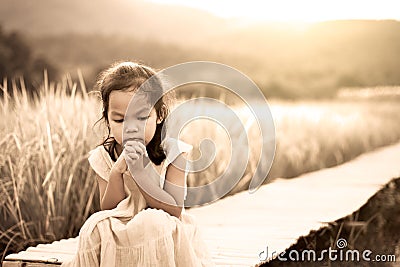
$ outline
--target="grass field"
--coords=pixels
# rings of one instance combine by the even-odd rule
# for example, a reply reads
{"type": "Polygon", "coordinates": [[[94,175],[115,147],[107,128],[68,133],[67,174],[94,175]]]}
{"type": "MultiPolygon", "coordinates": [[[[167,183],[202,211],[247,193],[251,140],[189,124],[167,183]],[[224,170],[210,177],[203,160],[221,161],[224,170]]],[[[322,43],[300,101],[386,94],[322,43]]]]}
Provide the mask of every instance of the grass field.
{"type": "MultiPolygon", "coordinates": [[[[0,121],[0,212],[0,250],[3,256],[40,242],[47,242],[76,235],[86,218],[99,208],[96,182],[87,160],[87,152],[101,142],[104,130],[100,123],[93,126],[101,114],[101,106],[95,94],[87,94],[82,78],[77,84],[67,77],[59,84],[50,83],[45,79],[40,98],[32,102],[24,92],[20,93],[15,89],[12,97],[5,97],[0,103],[0,114],[4,119],[0,121]],[[66,95],[65,91],[72,91],[71,95],[66,95]]],[[[286,102],[272,101],[270,104],[276,127],[277,147],[275,158],[269,175],[270,179],[277,177],[294,177],[302,173],[339,164],[353,158],[362,153],[400,140],[400,104],[389,101],[359,101],[343,102],[333,101],[313,102],[286,102]]],[[[237,130],[237,122],[233,121],[229,136],[215,123],[198,121],[189,126],[182,133],[182,139],[194,145],[194,157],[197,152],[200,139],[207,137],[215,141],[216,147],[216,156],[214,162],[203,172],[188,175],[188,186],[194,186],[208,183],[224,171],[230,159],[229,142],[235,143],[242,133],[237,130]]],[[[237,106],[236,110],[241,120],[247,127],[250,144],[251,157],[243,178],[232,191],[231,194],[247,189],[252,174],[258,161],[258,155],[261,142],[256,124],[246,124],[249,120],[249,113],[237,106]]],[[[8,85],[5,81],[2,86],[4,92],[8,85]]],[[[192,110],[194,114],[200,110],[192,110]]]]}

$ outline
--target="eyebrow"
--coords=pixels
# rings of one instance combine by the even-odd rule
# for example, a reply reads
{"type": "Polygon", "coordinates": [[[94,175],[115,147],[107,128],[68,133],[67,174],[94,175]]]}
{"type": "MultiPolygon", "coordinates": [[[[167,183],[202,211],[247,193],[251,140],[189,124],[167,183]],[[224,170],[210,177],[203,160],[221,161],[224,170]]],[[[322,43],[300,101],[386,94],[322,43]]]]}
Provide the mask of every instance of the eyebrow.
{"type": "Polygon", "coordinates": [[[145,107],[143,107],[139,109],[136,113],[137,114],[139,114],[143,112],[149,111],[149,108],[145,107]]]}
{"type": "Polygon", "coordinates": [[[116,115],[123,116],[125,115],[116,111],[112,111],[111,114],[112,115],[116,115]]]}
{"type": "MultiPolygon", "coordinates": [[[[147,107],[143,107],[141,108],[134,113],[137,114],[141,114],[143,112],[147,112],[148,110],[148,108],[147,107]]],[[[121,113],[120,113],[117,111],[113,111],[112,110],[111,115],[121,116],[123,117],[126,115],[121,113]]]]}

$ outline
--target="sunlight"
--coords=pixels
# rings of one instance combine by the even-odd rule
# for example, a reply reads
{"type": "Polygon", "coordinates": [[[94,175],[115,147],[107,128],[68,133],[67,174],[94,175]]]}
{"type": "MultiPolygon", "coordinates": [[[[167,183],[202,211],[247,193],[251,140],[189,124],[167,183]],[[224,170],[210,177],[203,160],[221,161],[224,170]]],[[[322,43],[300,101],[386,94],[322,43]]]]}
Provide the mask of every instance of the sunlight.
{"type": "Polygon", "coordinates": [[[351,19],[400,19],[400,14],[396,12],[398,4],[395,0],[391,0],[373,1],[369,0],[359,1],[361,0],[349,1],[342,0],[330,1],[309,0],[297,1],[284,0],[278,1],[271,1],[251,0],[245,1],[211,0],[150,0],[153,2],[168,4],[181,5],[201,9],[212,13],[220,17],[242,19],[249,21],[267,21],[290,22],[313,22],[330,20],[351,19]]]}

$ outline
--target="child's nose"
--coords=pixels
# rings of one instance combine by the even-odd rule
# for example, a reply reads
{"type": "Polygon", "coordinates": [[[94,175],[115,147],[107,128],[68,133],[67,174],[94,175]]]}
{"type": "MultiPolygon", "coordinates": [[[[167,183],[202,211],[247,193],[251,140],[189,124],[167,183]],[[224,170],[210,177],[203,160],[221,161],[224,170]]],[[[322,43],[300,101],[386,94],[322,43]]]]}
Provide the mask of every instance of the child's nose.
{"type": "Polygon", "coordinates": [[[126,127],[126,133],[132,133],[132,132],[134,133],[139,131],[138,126],[134,125],[130,125],[126,127]]]}

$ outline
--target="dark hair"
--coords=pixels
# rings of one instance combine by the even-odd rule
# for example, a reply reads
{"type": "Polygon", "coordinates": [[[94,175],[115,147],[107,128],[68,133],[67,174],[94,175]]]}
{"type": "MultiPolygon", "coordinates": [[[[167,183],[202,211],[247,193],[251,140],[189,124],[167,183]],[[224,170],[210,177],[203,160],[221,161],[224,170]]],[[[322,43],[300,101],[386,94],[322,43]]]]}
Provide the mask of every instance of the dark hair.
{"type": "MultiPolygon", "coordinates": [[[[101,143],[109,154],[112,160],[117,161],[114,153],[117,143],[114,137],[110,136],[111,131],[110,129],[108,115],[110,93],[115,90],[126,90],[130,89],[137,90],[142,84],[156,73],[152,68],[144,65],[132,62],[118,62],[113,64],[108,68],[99,74],[96,85],[98,91],[100,92],[103,105],[102,114],[102,118],[100,120],[104,119],[108,130],[108,134],[105,140],[101,143]]],[[[148,93],[148,99],[150,103],[155,103],[154,106],[158,119],[161,119],[161,123],[157,124],[154,136],[151,141],[147,144],[146,149],[149,157],[152,162],[158,165],[166,158],[166,156],[161,146],[162,138],[162,129],[169,110],[166,99],[167,98],[163,93],[161,81],[155,75],[151,80],[151,87],[146,87],[145,92],[148,93]]]]}

